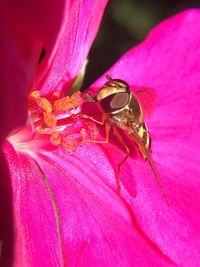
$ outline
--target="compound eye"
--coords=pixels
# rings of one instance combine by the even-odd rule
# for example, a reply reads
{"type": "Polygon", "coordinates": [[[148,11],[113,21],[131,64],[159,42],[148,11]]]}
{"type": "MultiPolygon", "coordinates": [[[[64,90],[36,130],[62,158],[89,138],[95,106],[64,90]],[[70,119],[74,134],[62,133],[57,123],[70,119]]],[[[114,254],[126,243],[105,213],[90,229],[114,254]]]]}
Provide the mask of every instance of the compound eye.
{"type": "Polygon", "coordinates": [[[100,101],[101,106],[105,113],[111,113],[115,111],[119,110],[123,108],[128,104],[130,96],[130,94],[126,92],[122,92],[120,93],[115,93],[110,95],[106,97],[100,101]]]}

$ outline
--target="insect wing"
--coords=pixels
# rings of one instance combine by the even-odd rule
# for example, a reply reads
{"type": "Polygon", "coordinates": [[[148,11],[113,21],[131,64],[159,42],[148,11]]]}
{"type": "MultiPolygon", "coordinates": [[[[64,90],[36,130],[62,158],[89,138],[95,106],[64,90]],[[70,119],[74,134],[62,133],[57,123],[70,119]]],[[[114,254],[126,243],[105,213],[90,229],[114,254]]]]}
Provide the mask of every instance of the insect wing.
{"type": "Polygon", "coordinates": [[[133,127],[132,132],[132,137],[133,137],[136,144],[137,144],[138,148],[141,153],[143,157],[148,163],[156,180],[162,194],[168,206],[170,206],[168,199],[164,191],[161,181],[160,175],[159,175],[156,167],[154,162],[152,158],[151,151],[145,147],[145,145],[139,137],[138,138],[137,132],[133,127]]]}
{"type": "Polygon", "coordinates": [[[156,93],[154,89],[148,88],[135,88],[137,89],[133,90],[133,95],[136,97],[140,104],[145,115],[145,117],[151,117],[155,109],[156,101],[156,93]]]}

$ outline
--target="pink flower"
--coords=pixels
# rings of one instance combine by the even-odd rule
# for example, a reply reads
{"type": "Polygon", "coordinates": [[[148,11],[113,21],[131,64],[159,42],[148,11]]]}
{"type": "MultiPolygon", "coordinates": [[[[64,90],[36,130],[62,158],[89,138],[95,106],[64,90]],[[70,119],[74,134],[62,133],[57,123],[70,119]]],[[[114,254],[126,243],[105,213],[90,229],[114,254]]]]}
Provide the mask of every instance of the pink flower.
{"type": "MultiPolygon", "coordinates": [[[[116,171],[117,164],[125,155],[121,147],[116,145],[115,139],[112,135],[109,144],[79,143],[79,138],[95,132],[94,125],[80,119],[73,121],[73,115],[81,105],[81,97],[74,97],[79,101],[76,107],[66,109],[68,116],[63,112],[61,119],[46,99],[55,103],[55,92],[67,91],[78,74],[84,62],[100,21],[105,2],[83,1],[66,1],[64,12],[65,16],[57,38],[55,38],[58,28],[54,28],[52,36],[41,30],[48,28],[36,27],[41,24],[26,24],[29,34],[24,30],[23,34],[16,28],[15,43],[11,42],[7,53],[9,70],[4,76],[4,88],[8,88],[3,98],[12,108],[8,110],[8,122],[6,108],[2,104],[1,119],[5,130],[1,139],[12,129],[12,135],[3,144],[3,154],[7,160],[12,186],[12,199],[14,231],[14,240],[6,238],[2,231],[2,263],[10,244],[9,240],[14,241],[14,266],[190,266],[199,266],[200,248],[200,237],[199,162],[199,135],[200,117],[198,106],[200,102],[199,90],[200,52],[199,44],[200,36],[200,10],[187,11],[168,20],[156,27],[142,44],[126,53],[108,72],[114,78],[119,78],[128,82],[131,87],[146,87],[154,89],[157,95],[156,111],[146,121],[152,136],[152,155],[162,180],[163,186],[171,207],[167,206],[148,164],[135,154],[128,159],[121,169],[121,193],[117,192],[116,171]],[[76,151],[70,154],[59,146],[52,146],[50,139],[53,133],[42,132],[43,123],[53,123],[54,119],[59,120],[64,119],[65,130],[59,132],[63,138],[74,134],[73,129],[84,129],[83,136],[73,137],[78,142],[76,151]],[[24,126],[19,133],[14,129],[25,121],[26,106],[23,100],[27,93],[32,78],[36,78],[31,90],[39,89],[29,96],[29,118],[32,124],[24,126]],[[39,52],[44,47],[47,53],[40,65],[36,67],[39,52]],[[17,60],[16,73],[11,66],[12,52],[17,60]],[[24,111],[21,116],[16,113],[21,104],[24,111]],[[50,121],[42,117],[42,111],[52,115],[47,117],[50,121]],[[33,136],[29,129],[41,130],[33,136]],[[27,75],[18,75],[18,70],[27,75]],[[15,48],[25,46],[25,50],[15,48]],[[21,39],[21,34],[27,38],[21,39]],[[17,91],[21,88],[23,94],[17,91]]],[[[94,92],[105,83],[105,74],[91,86],[90,90],[94,92]]],[[[2,170],[6,173],[5,162],[1,162],[2,170]]],[[[11,37],[7,34],[4,39],[5,44],[11,37]]],[[[24,14],[21,10],[19,18],[24,18],[24,14]]],[[[89,113],[90,105],[83,111],[89,113]]],[[[9,28],[4,32],[13,33],[9,28]]],[[[0,223],[6,229],[6,223],[0,223]]]]}

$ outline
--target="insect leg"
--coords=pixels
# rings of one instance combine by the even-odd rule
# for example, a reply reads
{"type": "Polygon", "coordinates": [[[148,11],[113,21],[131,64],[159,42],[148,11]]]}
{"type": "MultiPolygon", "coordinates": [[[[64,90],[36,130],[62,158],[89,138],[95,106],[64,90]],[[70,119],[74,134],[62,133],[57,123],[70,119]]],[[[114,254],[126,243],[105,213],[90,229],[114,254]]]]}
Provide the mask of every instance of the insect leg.
{"type": "Polygon", "coordinates": [[[107,144],[109,141],[109,137],[110,129],[111,127],[109,123],[106,123],[105,128],[105,133],[106,137],[105,140],[96,140],[88,139],[84,139],[83,142],[87,142],[101,144],[107,144]]]}
{"type": "Polygon", "coordinates": [[[161,179],[156,169],[155,165],[153,161],[150,153],[144,148],[146,157],[146,159],[148,162],[150,166],[155,177],[161,192],[168,206],[170,207],[170,205],[167,197],[164,191],[163,187],[161,183],[161,179]]]}
{"type": "Polygon", "coordinates": [[[102,126],[105,124],[105,129],[105,134],[106,136],[105,140],[100,140],[84,139],[83,142],[97,143],[102,144],[108,143],[109,139],[109,135],[110,129],[111,128],[110,123],[107,122],[106,125],[105,123],[106,119],[106,118],[103,114],[102,119],[101,121],[97,120],[92,117],[85,114],[77,114],[79,115],[75,115],[74,117],[79,118],[84,118],[92,121],[93,122],[94,122],[102,126]]]}
{"type": "MultiPolygon", "coordinates": [[[[105,140],[100,140],[84,139],[83,142],[100,143],[98,144],[102,143],[103,144],[108,143],[109,139],[109,135],[110,129],[111,127],[109,123],[107,122],[105,126],[105,130],[106,138],[105,140]]],[[[102,126],[105,124],[106,118],[103,114],[102,119],[101,121],[97,120],[94,118],[85,114],[79,114],[74,116],[77,118],[77,117],[80,118],[84,118],[89,120],[93,122],[102,126]]]]}
{"type": "Polygon", "coordinates": [[[77,115],[73,115],[77,118],[84,118],[92,121],[93,122],[94,122],[102,126],[106,123],[105,122],[106,118],[103,114],[102,119],[101,121],[97,120],[94,118],[85,114],[79,114],[77,115]]]}
{"type": "Polygon", "coordinates": [[[121,174],[120,176],[121,167],[126,161],[128,158],[130,154],[130,150],[126,144],[125,143],[121,135],[117,129],[115,127],[114,129],[114,133],[118,140],[123,146],[124,149],[125,147],[126,152],[126,156],[124,158],[118,165],[117,174],[117,181],[119,192],[121,191],[121,174]]]}

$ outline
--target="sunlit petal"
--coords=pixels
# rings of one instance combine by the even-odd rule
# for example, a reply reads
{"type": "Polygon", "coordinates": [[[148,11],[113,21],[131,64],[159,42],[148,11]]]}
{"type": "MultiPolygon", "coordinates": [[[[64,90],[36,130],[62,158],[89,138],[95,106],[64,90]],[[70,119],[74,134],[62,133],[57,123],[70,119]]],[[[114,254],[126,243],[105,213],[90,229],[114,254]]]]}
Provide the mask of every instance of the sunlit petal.
{"type": "Polygon", "coordinates": [[[42,86],[41,91],[43,94],[55,90],[59,91],[64,89],[64,91],[68,90],[79,73],[87,57],[90,48],[96,35],[103,13],[105,7],[107,3],[107,0],[99,1],[94,0],[90,0],[84,1],[80,0],[78,1],[69,1],[69,7],[68,16],[63,17],[62,27],[60,31],[60,35],[58,41],[57,46],[53,54],[53,58],[49,64],[49,68],[43,83],[37,83],[36,87],[42,86]]]}

